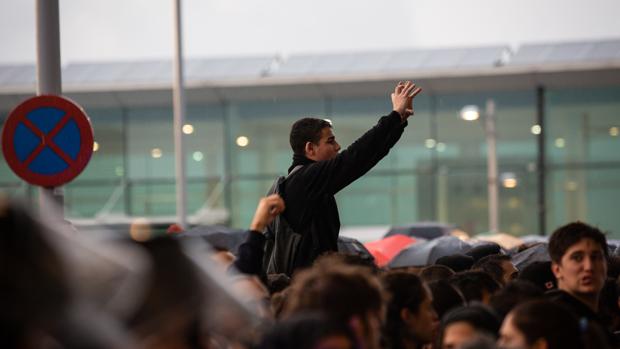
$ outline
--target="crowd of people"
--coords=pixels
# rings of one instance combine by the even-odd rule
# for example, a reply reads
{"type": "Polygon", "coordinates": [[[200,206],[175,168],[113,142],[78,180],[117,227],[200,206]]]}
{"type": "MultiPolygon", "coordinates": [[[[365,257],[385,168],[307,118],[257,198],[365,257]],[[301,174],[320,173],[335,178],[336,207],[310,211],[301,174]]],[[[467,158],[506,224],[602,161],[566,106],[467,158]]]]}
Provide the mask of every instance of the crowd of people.
{"type": "Polygon", "coordinates": [[[476,245],[464,255],[447,256],[430,265],[391,269],[379,268],[372,260],[360,255],[330,252],[318,256],[309,267],[296,269],[292,275],[266,273],[262,266],[265,255],[264,228],[286,209],[281,196],[274,194],[260,200],[245,241],[234,258],[217,258],[221,252],[211,249],[196,238],[184,238],[182,234],[169,234],[144,241],[126,240],[85,245],[70,226],[43,223],[23,207],[4,199],[0,205],[0,244],[2,303],[0,318],[3,348],[300,348],[325,349],[434,348],[438,349],[479,348],[517,349],[534,348],[616,348],[620,323],[619,260],[609,250],[604,233],[580,221],[557,228],[547,243],[527,244],[509,251],[490,243],[476,245]],[[551,261],[531,263],[523,270],[517,270],[511,260],[511,254],[546,244],[551,261]],[[122,247],[131,250],[131,264],[102,250],[122,247]],[[454,262],[467,257],[474,263],[454,262]]]}
{"type": "Polygon", "coordinates": [[[3,348],[124,348],[217,349],[221,348],[394,349],[461,349],[472,348],[529,349],[618,348],[617,334],[620,330],[620,260],[612,253],[604,234],[597,228],[582,222],[572,222],[556,229],[546,243],[525,244],[509,251],[494,243],[473,245],[467,252],[442,256],[431,264],[382,269],[366,256],[339,252],[336,243],[340,224],[334,195],[376,165],[398,141],[414,111],[412,101],[421,90],[410,82],[398,83],[391,96],[393,111],[341,153],[330,123],[306,117],[293,125],[290,139],[294,155],[288,176],[277,179],[269,194],[259,201],[244,241],[235,252],[212,248],[200,237],[187,237],[183,233],[152,236],[146,223],[135,225],[128,237],[115,240],[94,240],[63,221],[35,216],[32,210],[0,196],[0,342],[3,348]],[[514,254],[542,249],[549,255],[549,261],[533,261],[520,269],[515,266],[514,254]]]}

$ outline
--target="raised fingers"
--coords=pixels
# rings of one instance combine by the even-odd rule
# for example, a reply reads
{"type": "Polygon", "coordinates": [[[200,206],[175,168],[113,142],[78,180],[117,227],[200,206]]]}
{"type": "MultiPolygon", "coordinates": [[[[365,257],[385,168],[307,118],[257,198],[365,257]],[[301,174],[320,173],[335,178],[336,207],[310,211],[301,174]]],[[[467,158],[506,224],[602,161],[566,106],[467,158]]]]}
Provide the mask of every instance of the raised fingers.
{"type": "Polygon", "coordinates": [[[394,92],[396,95],[400,94],[404,87],[405,83],[403,81],[399,81],[397,85],[396,84],[394,92]]]}
{"type": "Polygon", "coordinates": [[[410,95],[416,86],[414,83],[408,82],[408,83],[404,89],[403,88],[402,94],[407,97],[410,97],[410,95]]]}
{"type": "MultiPolygon", "coordinates": [[[[414,89],[410,92],[409,97],[413,98],[417,95],[423,90],[419,87],[414,89]]],[[[414,86],[415,88],[415,85],[414,86]]]]}

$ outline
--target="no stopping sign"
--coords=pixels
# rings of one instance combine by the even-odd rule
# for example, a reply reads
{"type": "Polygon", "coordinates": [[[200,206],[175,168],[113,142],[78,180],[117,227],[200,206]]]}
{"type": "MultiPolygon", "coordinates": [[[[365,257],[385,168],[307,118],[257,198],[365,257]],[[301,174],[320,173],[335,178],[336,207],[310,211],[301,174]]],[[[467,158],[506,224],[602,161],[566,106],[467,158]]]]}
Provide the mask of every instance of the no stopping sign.
{"type": "Polygon", "coordinates": [[[9,167],[21,178],[29,183],[45,187],[53,187],[62,185],[72,180],[82,172],[90,160],[93,150],[93,131],[89,120],[82,108],[70,100],[59,96],[49,95],[41,95],[27,100],[18,105],[9,115],[3,127],[2,134],[2,150],[9,167]]]}

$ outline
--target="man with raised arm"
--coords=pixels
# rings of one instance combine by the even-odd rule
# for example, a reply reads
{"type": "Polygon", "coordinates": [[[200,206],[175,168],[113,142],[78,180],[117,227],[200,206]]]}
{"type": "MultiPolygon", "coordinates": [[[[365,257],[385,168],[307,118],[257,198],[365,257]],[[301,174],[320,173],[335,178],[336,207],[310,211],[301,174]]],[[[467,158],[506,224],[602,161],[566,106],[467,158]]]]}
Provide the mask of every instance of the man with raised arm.
{"type": "MultiPolygon", "coordinates": [[[[331,123],[323,119],[311,118],[303,118],[293,124],[290,134],[290,142],[293,152],[293,162],[288,171],[289,175],[284,182],[281,194],[287,207],[282,216],[295,233],[295,238],[287,241],[286,270],[275,270],[289,274],[296,269],[308,266],[321,254],[327,251],[337,251],[337,241],[340,228],[339,213],[334,195],[367,172],[383,158],[400,138],[407,124],[407,120],[413,113],[413,98],[422,90],[411,82],[399,82],[391,95],[392,110],[388,115],[381,117],[376,125],[371,128],[346,149],[340,152],[341,148],[336,140],[331,123]]],[[[276,235],[276,240],[284,237],[276,235]]]]}

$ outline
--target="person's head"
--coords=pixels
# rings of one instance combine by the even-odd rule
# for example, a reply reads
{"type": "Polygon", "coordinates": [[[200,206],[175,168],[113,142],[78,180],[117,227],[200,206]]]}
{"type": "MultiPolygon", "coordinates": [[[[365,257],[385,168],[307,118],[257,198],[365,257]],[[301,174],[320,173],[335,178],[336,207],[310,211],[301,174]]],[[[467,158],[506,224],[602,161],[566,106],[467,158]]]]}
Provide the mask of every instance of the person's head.
{"type": "Polygon", "coordinates": [[[467,271],[465,272],[457,273],[449,279],[449,282],[461,292],[465,298],[467,302],[479,301],[488,304],[491,296],[500,289],[499,283],[492,278],[489,274],[483,271],[467,271]]]}
{"type": "Polygon", "coordinates": [[[533,262],[528,265],[519,272],[518,279],[519,280],[530,282],[536,286],[543,291],[546,291],[557,288],[557,282],[553,273],[551,269],[551,262],[547,261],[540,261],[536,262],[533,262]]]}
{"type": "Polygon", "coordinates": [[[11,202],[0,193],[0,273],[0,282],[2,293],[0,300],[0,325],[3,329],[2,334],[2,342],[4,347],[21,347],[33,333],[40,335],[55,323],[71,302],[71,289],[67,267],[61,253],[51,238],[46,226],[36,219],[34,214],[24,205],[11,202]]]}
{"type": "Polygon", "coordinates": [[[171,343],[186,343],[190,337],[200,336],[198,330],[202,321],[198,310],[204,306],[208,297],[202,284],[198,270],[189,258],[184,253],[179,241],[170,236],[166,236],[140,243],[150,258],[152,268],[150,277],[146,286],[146,290],[133,313],[128,316],[126,325],[140,343],[148,343],[153,347],[169,345],[171,343]]]}
{"type": "Polygon", "coordinates": [[[290,348],[311,349],[353,349],[355,341],[346,325],[333,321],[320,312],[303,312],[278,323],[265,335],[259,347],[261,349],[286,349],[290,348]]]}
{"type": "Polygon", "coordinates": [[[463,254],[454,254],[452,255],[442,256],[436,260],[435,265],[443,265],[448,267],[454,271],[457,272],[465,271],[470,269],[474,262],[473,257],[463,254]]]}
{"type": "Polygon", "coordinates": [[[607,259],[608,270],[607,275],[608,278],[617,279],[620,275],[620,256],[614,255],[610,255],[607,259]]]}
{"type": "Polygon", "coordinates": [[[254,275],[241,274],[232,278],[232,287],[237,290],[243,295],[245,304],[256,312],[256,314],[263,318],[272,318],[273,316],[271,310],[270,295],[268,290],[264,284],[260,280],[258,276],[254,275]]]}
{"type": "Polygon", "coordinates": [[[599,310],[600,308],[599,316],[607,320],[606,323],[608,323],[610,328],[613,332],[620,330],[620,290],[618,286],[617,279],[608,278],[600,294],[599,303],[599,310]]]}
{"type": "Polygon", "coordinates": [[[584,347],[581,338],[581,332],[577,318],[567,309],[560,305],[546,300],[535,300],[516,306],[505,318],[500,330],[500,338],[498,342],[501,348],[508,349],[514,348],[525,349],[575,349],[584,347]]]}
{"type": "Polygon", "coordinates": [[[390,297],[388,302],[385,326],[386,338],[394,349],[402,346],[401,341],[406,341],[418,347],[433,341],[437,333],[439,322],[438,316],[433,307],[432,302],[433,301],[431,292],[418,276],[408,272],[396,271],[385,274],[382,279],[385,289],[390,297]]]}
{"type": "Polygon", "coordinates": [[[465,299],[459,291],[446,280],[438,280],[428,283],[429,288],[433,296],[433,306],[440,319],[449,311],[452,309],[465,305],[465,299]]]}
{"type": "Polygon", "coordinates": [[[436,265],[431,265],[423,268],[420,272],[420,276],[424,281],[428,283],[439,280],[445,280],[455,274],[453,270],[448,267],[444,265],[434,264],[436,265]]]}
{"type": "Polygon", "coordinates": [[[323,313],[330,319],[342,324],[350,324],[359,339],[369,348],[376,348],[379,344],[381,324],[383,318],[384,306],[383,290],[377,278],[365,268],[338,264],[331,266],[322,265],[303,270],[296,274],[290,287],[290,292],[283,314],[284,318],[306,311],[319,311],[323,313]]]}
{"type": "Polygon", "coordinates": [[[500,322],[492,310],[485,306],[480,304],[476,304],[463,307],[456,308],[447,313],[442,319],[438,348],[443,349],[459,349],[462,345],[483,334],[489,335],[496,338],[500,327],[500,322]]]}
{"type": "Polygon", "coordinates": [[[331,123],[325,120],[316,118],[302,118],[294,123],[291,129],[289,140],[294,154],[304,156],[309,159],[316,161],[328,160],[334,158],[338,153],[340,149],[340,145],[336,142],[331,123]]]}
{"type": "Polygon", "coordinates": [[[501,254],[494,254],[492,255],[488,255],[480,259],[472,266],[472,270],[481,270],[486,272],[502,285],[504,285],[513,280],[518,276],[518,272],[511,260],[510,256],[501,254]]]}
{"type": "Polygon", "coordinates": [[[574,222],[558,228],[550,238],[548,248],[552,263],[551,267],[558,284],[558,288],[580,299],[597,297],[603,286],[607,275],[607,266],[606,259],[608,251],[605,235],[598,229],[581,222],[574,222]]]}
{"type": "Polygon", "coordinates": [[[322,254],[314,261],[313,265],[320,267],[333,265],[340,264],[363,267],[367,269],[372,273],[376,275],[379,271],[379,269],[372,258],[362,254],[329,251],[322,254]]]}
{"type": "Polygon", "coordinates": [[[487,256],[501,254],[501,247],[499,244],[492,242],[484,242],[475,246],[465,253],[467,255],[473,258],[475,263],[487,256]]]}
{"type": "Polygon", "coordinates": [[[515,280],[510,282],[490,298],[490,305],[495,311],[498,316],[502,319],[517,305],[530,300],[542,298],[544,293],[540,288],[530,282],[523,280],[515,280]]]}

